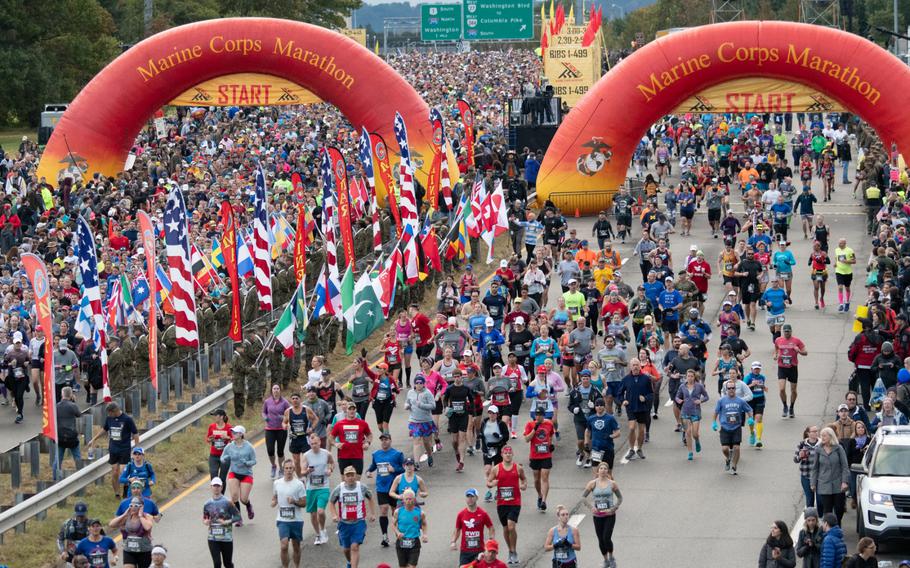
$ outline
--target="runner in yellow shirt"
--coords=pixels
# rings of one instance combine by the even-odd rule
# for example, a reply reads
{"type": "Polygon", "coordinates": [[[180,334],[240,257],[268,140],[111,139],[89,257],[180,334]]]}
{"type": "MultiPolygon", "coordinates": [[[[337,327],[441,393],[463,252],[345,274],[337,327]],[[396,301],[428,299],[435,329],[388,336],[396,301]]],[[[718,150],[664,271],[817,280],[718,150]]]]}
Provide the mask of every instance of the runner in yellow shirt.
{"type": "Polygon", "coordinates": [[[601,295],[605,294],[606,288],[613,279],[613,274],[614,270],[612,266],[608,264],[605,259],[602,258],[598,260],[598,266],[593,270],[592,274],[597,288],[601,295]]]}
{"type": "Polygon", "coordinates": [[[586,297],[579,290],[578,281],[573,278],[568,282],[569,290],[563,294],[566,307],[573,320],[578,320],[585,316],[586,297]]]}
{"type": "Polygon", "coordinates": [[[835,261],[835,273],[838,291],[838,297],[839,305],[838,312],[848,313],[850,309],[851,291],[851,287],[853,275],[853,266],[856,262],[855,254],[852,248],[847,247],[847,240],[844,238],[840,238],[836,249],[834,249],[833,254],[835,261]]]}

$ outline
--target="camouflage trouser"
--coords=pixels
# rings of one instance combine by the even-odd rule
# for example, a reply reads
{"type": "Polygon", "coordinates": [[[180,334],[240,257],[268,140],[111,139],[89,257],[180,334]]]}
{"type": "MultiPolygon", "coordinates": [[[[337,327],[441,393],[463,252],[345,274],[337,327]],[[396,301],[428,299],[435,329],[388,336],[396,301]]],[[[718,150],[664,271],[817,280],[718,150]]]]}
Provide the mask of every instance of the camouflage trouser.
{"type": "Polygon", "coordinates": [[[235,417],[239,419],[242,418],[245,410],[246,394],[246,376],[235,374],[232,381],[234,397],[234,411],[235,417]]]}
{"type": "Polygon", "coordinates": [[[253,372],[248,376],[246,381],[247,391],[247,400],[252,406],[263,400],[267,386],[266,365],[262,364],[258,369],[253,369],[253,372]]]}
{"type": "Polygon", "coordinates": [[[878,206],[866,206],[867,220],[867,234],[872,235],[875,231],[877,222],[876,218],[877,214],[880,209],[878,206]]]}

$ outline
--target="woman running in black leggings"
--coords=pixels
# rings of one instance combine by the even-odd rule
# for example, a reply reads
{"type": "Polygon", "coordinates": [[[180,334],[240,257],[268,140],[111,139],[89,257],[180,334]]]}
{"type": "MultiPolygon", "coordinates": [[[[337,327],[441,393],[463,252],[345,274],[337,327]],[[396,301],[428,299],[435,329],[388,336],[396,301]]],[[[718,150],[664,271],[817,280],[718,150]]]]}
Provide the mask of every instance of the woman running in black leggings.
{"type": "Polygon", "coordinates": [[[586,505],[592,512],[595,530],[598,541],[600,551],[604,559],[603,568],[612,568],[616,566],[613,550],[612,536],[616,520],[616,512],[622,502],[622,495],[616,483],[610,475],[609,465],[604,462],[600,464],[597,470],[597,477],[586,484],[583,496],[586,505]]]}

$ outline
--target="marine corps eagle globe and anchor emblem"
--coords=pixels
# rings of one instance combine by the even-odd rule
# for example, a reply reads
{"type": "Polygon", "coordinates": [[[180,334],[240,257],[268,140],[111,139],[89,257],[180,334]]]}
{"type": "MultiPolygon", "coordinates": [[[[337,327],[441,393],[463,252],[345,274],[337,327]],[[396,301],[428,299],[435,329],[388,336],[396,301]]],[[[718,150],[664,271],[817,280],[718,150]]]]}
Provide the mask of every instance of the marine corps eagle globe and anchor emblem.
{"type": "Polygon", "coordinates": [[[599,172],[612,157],[612,146],[603,142],[602,137],[593,137],[588,141],[580,146],[590,150],[586,153],[579,155],[576,164],[577,171],[583,175],[588,176],[592,176],[599,172]]]}

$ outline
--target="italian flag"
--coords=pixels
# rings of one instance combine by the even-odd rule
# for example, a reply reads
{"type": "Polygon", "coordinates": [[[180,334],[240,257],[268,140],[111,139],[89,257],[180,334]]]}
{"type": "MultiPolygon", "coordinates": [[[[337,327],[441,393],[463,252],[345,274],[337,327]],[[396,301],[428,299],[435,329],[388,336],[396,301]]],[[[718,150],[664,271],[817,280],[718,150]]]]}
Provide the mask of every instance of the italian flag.
{"type": "Polygon", "coordinates": [[[294,337],[298,324],[303,326],[303,330],[307,328],[308,320],[305,299],[304,280],[298,286],[293,296],[285,308],[273,332],[277,342],[283,347],[283,353],[287,356],[292,356],[294,353],[294,337]]]}

